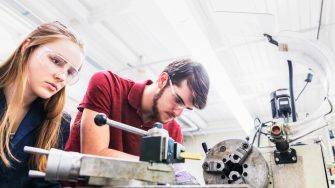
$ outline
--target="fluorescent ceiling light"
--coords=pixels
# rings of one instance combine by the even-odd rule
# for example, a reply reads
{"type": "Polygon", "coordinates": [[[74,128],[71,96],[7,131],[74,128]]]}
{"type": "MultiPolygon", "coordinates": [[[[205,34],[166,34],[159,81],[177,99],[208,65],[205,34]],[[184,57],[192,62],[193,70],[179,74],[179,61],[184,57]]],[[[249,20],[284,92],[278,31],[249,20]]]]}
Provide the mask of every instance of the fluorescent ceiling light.
{"type": "Polygon", "coordinates": [[[182,40],[192,55],[192,58],[202,63],[206,68],[209,73],[211,83],[222,97],[224,101],[240,125],[248,135],[253,126],[253,119],[248,111],[242,102],[241,98],[234,87],[224,68],[215,53],[208,39],[196,22],[184,0],[158,0],[155,1],[165,16],[182,40]]]}

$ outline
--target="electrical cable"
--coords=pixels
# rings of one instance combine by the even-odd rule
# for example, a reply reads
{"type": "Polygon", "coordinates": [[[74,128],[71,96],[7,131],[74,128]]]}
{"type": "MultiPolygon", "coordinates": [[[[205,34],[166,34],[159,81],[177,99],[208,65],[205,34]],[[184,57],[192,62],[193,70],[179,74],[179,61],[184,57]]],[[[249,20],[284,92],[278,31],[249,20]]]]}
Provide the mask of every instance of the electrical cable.
{"type": "Polygon", "coordinates": [[[321,27],[322,16],[323,10],[323,2],[325,1],[321,0],[321,4],[320,11],[319,20],[317,34],[317,39],[318,41],[321,27]]]}
{"type": "Polygon", "coordinates": [[[269,133],[261,132],[261,131],[258,133],[265,135],[271,135],[269,133]]]}
{"type": "Polygon", "coordinates": [[[308,83],[312,82],[313,74],[311,73],[309,73],[308,72],[307,77],[305,80],[306,83],[302,90],[300,92],[298,96],[295,100],[296,102],[300,96],[305,89],[308,83]]]}
{"type": "Polygon", "coordinates": [[[253,137],[251,144],[252,145],[253,145],[258,132],[262,124],[261,120],[257,117],[254,119],[254,123],[255,125],[255,121],[258,120],[259,124],[256,128],[256,130],[253,137]]]}
{"type": "Polygon", "coordinates": [[[261,135],[260,137],[262,130],[263,125],[262,127],[262,125],[259,127],[258,134],[257,147],[260,147],[260,139],[261,135]]]}
{"type": "Polygon", "coordinates": [[[266,123],[268,123],[272,121],[267,121],[269,122],[262,123],[259,129],[258,134],[258,141],[257,146],[259,149],[260,145],[260,138],[261,134],[266,135],[266,136],[269,135],[270,135],[270,134],[262,132],[262,128],[265,127],[267,127],[266,123]]]}
{"type": "Polygon", "coordinates": [[[268,121],[263,123],[257,116],[254,120],[254,125],[255,123],[256,119],[259,123],[257,127],[256,126],[256,130],[252,140],[251,145],[253,145],[255,141],[257,134],[258,136],[258,140],[257,147],[259,147],[260,139],[260,134],[266,135],[270,135],[267,133],[265,133],[261,131],[262,129],[262,128],[267,126],[266,124],[271,122],[273,121],[268,121]]]}
{"type": "Polygon", "coordinates": [[[257,135],[261,126],[258,126],[255,132],[252,140],[251,145],[253,145],[255,141],[257,135]]]}
{"type": "Polygon", "coordinates": [[[332,113],[333,109],[333,107],[332,103],[328,97],[326,97],[327,100],[330,106],[330,111],[324,115],[324,117],[332,113]]]}
{"type": "Polygon", "coordinates": [[[305,89],[309,82],[306,82],[305,86],[303,88],[300,92],[295,100],[296,101],[297,101],[302,93],[305,89]]]}
{"type": "Polygon", "coordinates": [[[289,72],[289,87],[291,103],[292,115],[292,121],[294,122],[298,121],[296,119],[296,113],[294,97],[293,84],[293,69],[292,62],[291,60],[287,60],[289,72]]]}

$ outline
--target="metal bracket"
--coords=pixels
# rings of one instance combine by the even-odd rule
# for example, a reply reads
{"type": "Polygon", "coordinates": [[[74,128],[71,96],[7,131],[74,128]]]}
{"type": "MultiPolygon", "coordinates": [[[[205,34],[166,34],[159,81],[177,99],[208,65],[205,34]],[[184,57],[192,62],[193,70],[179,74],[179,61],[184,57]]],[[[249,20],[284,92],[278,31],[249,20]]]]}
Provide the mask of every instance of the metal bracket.
{"type": "Polygon", "coordinates": [[[292,148],[288,149],[290,150],[284,152],[280,152],[277,150],[274,151],[274,159],[276,164],[283,164],[296,163],[297,161],[297,159],[296,150],[292,148]]]}

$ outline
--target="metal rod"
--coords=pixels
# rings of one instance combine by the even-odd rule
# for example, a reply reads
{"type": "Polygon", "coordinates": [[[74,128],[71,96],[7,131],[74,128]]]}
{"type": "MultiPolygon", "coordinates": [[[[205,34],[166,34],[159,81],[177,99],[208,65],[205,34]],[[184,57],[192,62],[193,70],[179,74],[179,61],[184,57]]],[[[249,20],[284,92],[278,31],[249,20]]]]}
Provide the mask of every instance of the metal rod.
{"type": "Polygon", "coordinates": [[[109,119],[106,115],[102,113],[99,113],[95,116],[94,120],[95,124],[99,126],[107,125],[129,132],[143,136],[148,135],[148,132],[144,130],[122,123],[109,119]]]}
{"type": "Polygon", "coordinates": [[[106,124],[113,127],[121,129],[125,131],[129,132],[143,136],[148,135],[148,132],[144,130],[137,128],[133,127],[129,125],[118,122],[107,118],[106,124]]]}
{"type": "Polygon", "coordinates": [[[29,177],[34,178],[44,178],[46,175],[46,173],[39,171],[33,170],[29,170],[29,177]]]}
{"type": "Polygon", "coordinates": [[[24,148],[24,152],[31,154],[40,154],[49,155],[49,151],[44,149],[36,148],[35,147],[25,146],[24,148]]]}

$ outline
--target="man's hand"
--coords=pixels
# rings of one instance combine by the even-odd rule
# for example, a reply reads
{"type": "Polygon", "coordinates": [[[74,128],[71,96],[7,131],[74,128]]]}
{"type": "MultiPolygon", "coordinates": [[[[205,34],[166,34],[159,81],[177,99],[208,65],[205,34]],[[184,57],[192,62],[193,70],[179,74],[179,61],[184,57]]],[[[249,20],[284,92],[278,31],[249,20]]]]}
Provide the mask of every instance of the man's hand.
{"type": "Polygon", "coordinates": [[[174,163],[173,166],[175,173],[176,184],[179,185],[199,185],[199,183],[195,177],[190,173],[186,170],[185,165],[184,163],[174,163]]]}

